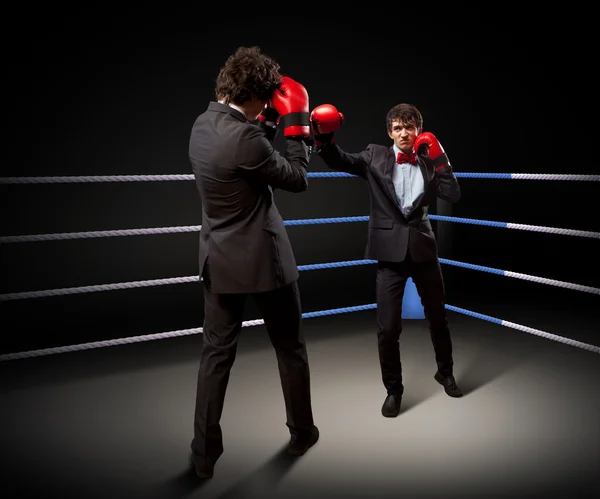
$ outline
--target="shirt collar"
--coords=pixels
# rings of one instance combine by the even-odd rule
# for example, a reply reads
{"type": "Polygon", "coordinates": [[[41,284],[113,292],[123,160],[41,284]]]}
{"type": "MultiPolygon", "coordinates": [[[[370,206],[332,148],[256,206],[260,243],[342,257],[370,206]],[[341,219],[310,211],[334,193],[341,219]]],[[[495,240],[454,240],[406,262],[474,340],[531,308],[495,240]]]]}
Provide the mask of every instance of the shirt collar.
{"type": "Polygon", "coordinates": [[[234,104],[230,103],[226,103],[226,102],[222,100],[218,100],[219,103],[227,105],[238,111],[247,119],[247,117],[244,111],[240,108],[234,104]]]}

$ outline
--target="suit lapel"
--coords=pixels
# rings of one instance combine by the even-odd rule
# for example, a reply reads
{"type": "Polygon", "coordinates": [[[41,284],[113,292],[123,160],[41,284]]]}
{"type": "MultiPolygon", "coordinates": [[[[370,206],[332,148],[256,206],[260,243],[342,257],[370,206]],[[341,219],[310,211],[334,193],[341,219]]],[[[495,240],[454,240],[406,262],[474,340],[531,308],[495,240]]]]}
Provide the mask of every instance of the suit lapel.
{"type": "MultiPolygon", "coordinates": [[[[384,167],[384,180],[385,186],[391,198],[396,206],[398,206],[398,200],[396,195],[395,188],[393,182],[393,173],[395,165],[395,159],[393,149],[393,147],[390,147],[386,160],[384,167]]],[[[398,209],[400,211],[399,206],[398,209]]]]}
{"type": "MultiPolygon", "coordinates": [[[[393,148],[390,148],[384,169],[384,180],[388,193],[393,201],[401,216],[405,218],[399,206],[393,182],[393,173],[396,161],[394,155],[393,148]]],[[[417,163],[424,180],[424,193],[418,205],[412,213],[416,213],[416,208],[422,204],[429,185],[433,177],[433,172],[428,166],[425,160],[417,156],[417,163]]]]}
{"type": "MultiPolygon", "coordinates": [[[[383,175],[385,186],[388,194],[397,208],[400,215],[405,217],[400,209],[393,182],[393,175],[395,164],[395,158],[393,148],[391,146],[385,162],[383,175]]],[[[434,177],[434,173],[432,168],[428,166],[425,160],[417,156],[417,163],[424,180],[424,194],[419,205],[424,201],[426,193],[430,183],[434,177]]]]}

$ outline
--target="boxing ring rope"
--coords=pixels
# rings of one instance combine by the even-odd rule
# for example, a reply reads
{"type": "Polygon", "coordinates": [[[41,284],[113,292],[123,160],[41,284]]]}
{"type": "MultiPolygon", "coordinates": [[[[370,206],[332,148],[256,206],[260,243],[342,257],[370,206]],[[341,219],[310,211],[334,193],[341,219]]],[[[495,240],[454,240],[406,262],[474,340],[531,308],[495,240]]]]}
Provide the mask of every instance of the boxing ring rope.
{"type": "MultiPolygon", "coordinates": [[[[147,235],[171,233],[198,232],[202,226],[180,226],[155,228],[109,230],[84,232],[6,236],[0,237],[0,244],[5,243],[30,242],[105,237],[114,237],[136,235],[147,235]]],[[[480,225],[485,225],[493,227],[523,230],[600,239],[600,232],[596,232],[549,227],[493,221],[456,217],[443,216],[428,214],[429,219],[433,220],[480,225]]],[[[288,226],[339,223],[368,222],[369,216],[355,216],[351,217],[338,217],[307,219],[285,220],[284,225],[288,226]]]]}
{"type": "MultiPolygon", "coordinates": [[[[172,174],[162,175],[125,175],[91,176],[15,177],[0,177],[0,184],[35,184],[58,183],[125,182],[142,181],[186,181],[195,180],[194,174],[172,174]]],[[[457,178],[515,179],[520,180],[542,180],[565,181],[600,181],[600,175],[554,174],[497,173],[454,172],[457,178]]],[[[356,177],[354,175],[343,172],[308,172],[308,178],[356,177]]]]}
{"type": "MultiPolygon", "coordinates": [[[[65,288],[0,294],[0,301],[5,301],[77,294],[138,288],[167,285],[191,283],[201,281],[198,275],[191,276],[135,281],[65,288]]],[[[593,294],[600,295],[600,288],[591,287],[520,273],[503,270],[446,259],[439,258],[440,263],[466,268],[529,281],[593,294]]],[[[318,270],[372,264],[376,264],[377,260],[362,259],[358,260],[342,261],[325,263],[301,265],[297,266],[299,271],[318,270]]]]}
{"type": "MultiPolygon", "coordinates": [[[[110,346],[202,333],[203,327],[73,345],[5,354],[0,355],[0,361],[12,360],[110,346]]],[[[183,277],[98,285],[4,294],[0,295],[0,301],[122,289],[194,282],[200,281],[198,276],[183,277]]],[[[0,237],[0,243],[9,243],[56,240],[155,234],[199,231],[201,226],[174,227],[84,232],[0,237]]],[[[194,179],[193,175],[134,175],[128,176],[61,177],[10,177],[0,178],[0,183],[55,183],[78,182],[142,181],[187,180],[194,179]]],[[[440,263],[541,283],[594,294],[600,294],[600,289],[561,281],[440,258],[440,263]]],[[[446,304],[446,309],[539,336],[600,354],[600,347],[588,344],[461,308],[446,304]]],[[[585,237],[600,238],[600,233],[593,232],[463,218],[429,215],[430,219],[443,221],[464,223],[585,237]]],[[[456,173],[457,177],[561,180],[600,181],[600,176],[588,175],[484,174],[456,173]]],[[[368,216],[286,220],[283,225],[288,226],[368,221],[368,216]]],[[[377,263],[373,260],[354,260],[298,266],[299,271],[344,267],[377,263]]],[[[374,309],[376,303],[356,306],[303,313],[301,317],[306,318],[374,309]]],[[[354,175],[337,172],[311,172],[310,177],[354,177],[354,175]]],[[[264,324],[264,319],[243,321],[243,328],[264,324]]]]}
{"type": "MultiPolygon", "coordinates": [[[[0,362],[70,352],[149,341],[203,333],[203,327],[158,333],[108,340],[41,349],[4,354],[0,355],[0,362]]],[[[600,347],[525,326],[486,315],[449,305],[445,305],[446,309],[500,325],[516,329],[524,332],[596,353],[600,353],[600,347]]],[[[301,318],[305,319],[322,316],[362,311],[376,308],[376,303],[303,313],[301,318]]],[[[264,319],[257,319],[243,322],[241,327],[250,327],[264,324],[264,319]]]]}

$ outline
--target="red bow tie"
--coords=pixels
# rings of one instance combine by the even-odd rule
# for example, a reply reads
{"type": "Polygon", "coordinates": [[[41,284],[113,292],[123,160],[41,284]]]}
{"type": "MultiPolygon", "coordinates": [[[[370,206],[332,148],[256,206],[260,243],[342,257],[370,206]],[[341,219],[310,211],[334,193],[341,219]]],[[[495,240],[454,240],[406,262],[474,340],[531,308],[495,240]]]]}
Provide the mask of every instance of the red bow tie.
{"type": "Polygon", "coordinates": [[[397,163],[400,164],[405,163],[409,163],[412,165],[416,165],[417,163],[416,154],[414,153],[407,155],[401,152],[399,152],[397,156],[397,163]]]}

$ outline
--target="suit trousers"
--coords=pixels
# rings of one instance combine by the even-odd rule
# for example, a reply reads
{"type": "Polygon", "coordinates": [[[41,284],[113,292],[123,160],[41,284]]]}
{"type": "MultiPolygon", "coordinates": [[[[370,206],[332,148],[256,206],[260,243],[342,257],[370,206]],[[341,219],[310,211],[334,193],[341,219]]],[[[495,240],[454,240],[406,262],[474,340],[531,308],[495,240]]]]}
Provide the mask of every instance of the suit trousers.
{"type": "MultiPolygon", "coordinates": [[[[194,437],[191,445],[194,461],[201,463],[207,460],[215,463],[223,451],[223,441],[220,423],[230,372],[236,356],[237,344],[242,328],[244,306],[248,294],[215,294],[210,291],[210,275],[207,263],[204,274],[204,308],[203,337],[198,374],[194,424],[194,437]]],[[[301,305],[298,285],[295,281],[285,286],[268,292],[251,294],[261,312],[270,341],[275,351],[286,411],[286,423],[292,435],[310,431],[313,426],[309,366],[306,347],[301,327],[302,323],[301,305]]]]}
{"type": "Polygon", "coordinates": [[[437,259],[424,262],[414,262],[408,253],[406,259],[401,262],[378,262],[376,282],[376,292],[378,331],[378,348],[383,384],[389,394],[402,395],[403,391],[400,340],[402,329],[402,306],[406,283],[409,276],[413,279],[424,309],[425,316],[428,322],[438,370],[444,376],[453,375],[452,345],[445,307],[445,287],[440,265],[437,259]]]}

